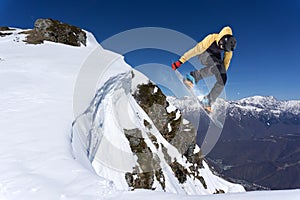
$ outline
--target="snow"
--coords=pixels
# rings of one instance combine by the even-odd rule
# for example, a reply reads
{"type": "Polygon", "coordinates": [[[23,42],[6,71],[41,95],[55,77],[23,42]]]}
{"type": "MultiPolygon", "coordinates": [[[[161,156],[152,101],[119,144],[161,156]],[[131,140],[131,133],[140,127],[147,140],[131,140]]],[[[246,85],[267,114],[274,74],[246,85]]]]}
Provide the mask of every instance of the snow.
{"type": "Polygon", "coordinates": [[[298,190],[292,190],[270,191],[260,191],[241,193],[233,193],[225,194],[209,195],[195,196],[175,195],[167,193],[155,192],[154,192],[142,190],[138,190],[134,193],[128,192],[124,192],[117,195],[115,198],[121,200],[141,200],[139,199],[148,200],[156,199],[163,200],[170,200],[168,199],[177,200],[183,200],[181,199],[190,200],[199,200],[197,199],[206,200],[267,200],[265,199],[280,200],[284,199],[287,200],[294,200],[299,199],[300,195],[300,191],[298,190]]]}
{"type": "Polygon", "coordinates": [[[0,64],[0,112],[1,139],[0,152],[0,187],[1,195],[8,199],[59,199],[63,197],[68,198],[72,196],[81,199],[88,199],[96,193],[103,195],[110,192],[108,181],[96,175],[73,159],[70,146],[70,126],[73,119],[72,106],[73,88],[80,65],[94,47],[90,42],[90,46],[79,48],[48,42],[42,45],[29,45],[22,42],[24,35],[18,35],[17,29],[14,34],[0,39],[0,55],[3,60],[0,64]],[[17,37],[21,39],[15,43],[17,37]]]}
{"type": "Polygon", "coordinates": [[[181,114],[179,110],[176,112],[176,118],[173,120],[178,120],[180,118],[181,114]]]}
{"type": "Polygon", "coordinates": [[[168,104],[170,105],[166,108],[168,113],[170,113],[174,111],[176,111],[177,108],[171,104],[168,104]]]}
{"type": "MultiPolygon", "coordinates": [[[[133,192],[117,190],[118,185],[109,179],[116,175],[111,172],[101,172],[108,177],[100,177],[91,165],[85,160],[74,160],[71,144],[71,125],[74,119],[73,104],[74,89],[82,65],[95,49],[101,51],[102,55],[107,55],[98,44],[92,34],[88,33],[88,40],[87,47],[74,47],[47,42],[41,45],[31,45],[23,43],[24,35],[18,35],[20,29],[16,29],[12,35],[0,38],[0,113],[1,140],[0,145],[0,199],[6,200],[33,200],[37,199],[50,200],[58,199],[65,200],[69,199],[80,200],[113,199],[172,199],[176,200],[189,199],[230,199],[234,200],[253,199],[257,200],[264,199],[300,199],[300,190],[253,192],[219,195],[190,196],[145,190],[137,190],[133,192]]],[[[119,73],[121,69],[117,67],[107,72],[103,79],[98,81],[98,85],[102,85],[111,77],[119,73]]],[[[121,56],[113,61],[115,66],[125,66],[121,56]]],[[[82,105],[84,107],[93,98],[89,95],[82,105]]],[[[123,106],[127,99],[119,99],[116,103],[123,106]]],[[[132,121],[135,111],[129,109],[128,114],[132,121]]],[[[208,177],[212,175],[210,171],[203,169],[203,174],[208,177]]],[[[107,139],[116,141],[117,135],[112,134],[107,139]]],[[[107,112],[117,112],[111,107],[107,107],[107,112]]],[[[126,117],[120,113],[114,115],[122,119],[126,117]]],[[[219,178],[217,182],[207,184],[221,184],[223,180],[219,178]]],[[[125,127],[133,125],[125,122],[121,125],[125,127]]],[[[112,105],[114,98],[104,105],[112,105]]],[[[127,144],[121,143],[125,149],[127,144]]],[[[129,68],[122,68],[123,72],[129,68]]],[[[103,151],[108,150],[103,146],[103,151]]],[[[131,161],[126,161],[129,166],[131,161]]],[[[98,164],[94,162],[94,167],[98,164]]]]}
{"type": "Polygon", "coordinates": [[[174,120],[176,121],[177,120],[181,117],[181,112],[173,105],[169,102],[170,103],[168,107],[166,108],[168,113],[170,113],[176,111],[176,116],[174,120]]]}
{"type": "Polygon", "coordinates": [[[171,124],[169,122],[168,124],[168,131],[171,132],[172,130],[171,124]]]}

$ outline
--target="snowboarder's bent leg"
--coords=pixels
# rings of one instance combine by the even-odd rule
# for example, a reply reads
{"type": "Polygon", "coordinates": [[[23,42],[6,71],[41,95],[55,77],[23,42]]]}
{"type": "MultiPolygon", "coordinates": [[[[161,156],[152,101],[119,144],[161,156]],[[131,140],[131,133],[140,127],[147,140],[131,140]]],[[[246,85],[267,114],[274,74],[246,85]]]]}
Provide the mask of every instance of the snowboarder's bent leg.
{"type": "Polygon", "coordinates": [[[204,78],[211,76],[215,75],[214,74],[212,71],[213,66],[209,67],[205,67],[201,69],[190,72],[191,73],[189,74],[195,78],[195,82],[198,83],[198,81],[202,80],[204,78]]]}
{"type": "MultiPolygon", "coordinates": [[[[196,83],[204,78],[209,77],[214,75],[220,71],[222,71],[219,66],[223,65],[221,58],[217,57],[206,52],[205,52],[199,56],[199,60],[205,67],[201,69],[193,71],[190,73],[195,79],[195,81],[196,83]]],[[[225,72],[226,74],[226,69],[225,72]]]]}
{"type": "Polygon", "coordinates": [[[214,86],[210,92],[207,96],[211,103],[212,104],[216,101],[217,97],[221,94],[227,81],[227,76],[225,68],[222,64],[221,66],[218,66],[218,71],[215,75],[216,78],[216,82],[214,86]]]}

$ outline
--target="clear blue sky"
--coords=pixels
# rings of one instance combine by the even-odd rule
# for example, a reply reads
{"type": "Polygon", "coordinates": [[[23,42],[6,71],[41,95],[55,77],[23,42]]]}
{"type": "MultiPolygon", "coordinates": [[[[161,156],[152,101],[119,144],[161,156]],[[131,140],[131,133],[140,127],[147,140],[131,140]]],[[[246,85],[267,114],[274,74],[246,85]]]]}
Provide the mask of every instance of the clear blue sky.
{"type": "MultiPolygon", "coordinates": [[[[228,83],[226,87],[227,99],[237,99],[254,95],[272,95],[279,99],[300,99],[300,66],[299,62],[300,34],[300,0],[271,1],[251,0],[244,1],[236,0],[194,1],[184,0],[165,1],[151,0],[120,1],[110,0],[105,1],[89,0],[59,0],[46,1],[22,0],[0,0],[0,26],[8,26],[24,28],[32,28],[35,20],[39,18],[51,18],[83,28],[93,33],[96,37],[99,43],[113,35],[126,30],[141,27],[162,27],[172,29],[183,33],[198,41],[211,32],[217,32],[225,25],[231,26],[237,39],[238,43],[228,74],[228,83]]],[[[167,64],[172,60],[178,59],[178,55],[166,55],[152,56],[150,51],[149,55],[136,56],[137,60],[128,58],[133,65],[153,61],[167,64]]]]}

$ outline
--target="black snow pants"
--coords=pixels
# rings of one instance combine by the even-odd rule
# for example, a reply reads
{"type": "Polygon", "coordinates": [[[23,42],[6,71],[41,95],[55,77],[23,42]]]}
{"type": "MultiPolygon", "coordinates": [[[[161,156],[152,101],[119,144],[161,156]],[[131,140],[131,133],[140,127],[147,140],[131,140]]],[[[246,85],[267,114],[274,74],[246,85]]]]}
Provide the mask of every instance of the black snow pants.
{"type": "Polygon", "coordinates": [[[207,96],[211,103],[214,103],[217,98],[222,92],[227,81],[227,78],[226,69],[221,58],[221,55],[215,56],[210,54],[206,52],[202,53],[199,57],[200,62],[206,67],[190,72],[190,73],[195,79],[196,83],[200,80],[207,77],[214,76],[215,76],[216,80],[216,82],[211,90],[207,96]]]}

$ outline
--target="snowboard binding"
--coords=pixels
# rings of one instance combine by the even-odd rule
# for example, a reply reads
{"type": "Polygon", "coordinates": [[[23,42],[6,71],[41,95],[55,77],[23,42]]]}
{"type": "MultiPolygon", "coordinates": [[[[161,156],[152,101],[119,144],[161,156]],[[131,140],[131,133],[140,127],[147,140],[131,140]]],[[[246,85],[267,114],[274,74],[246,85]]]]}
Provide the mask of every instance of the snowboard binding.
{"type": "Polygon", "coordinates": [[[212,108],[210,100],[206,97],[204,97],[201,101],[202,106],[204,109],[208,114],[212,113],[212,108]]]}
{"type": "Polygon", "coordinates": [[[195,83],[195,78],[189,74],[186,74],[186,76],[184,80],[184,84],[190,88],[191,89],[194,87],[195,83]]]}

